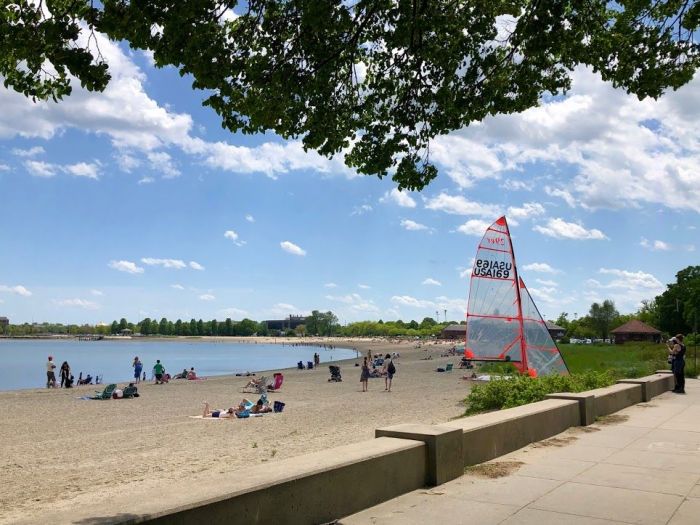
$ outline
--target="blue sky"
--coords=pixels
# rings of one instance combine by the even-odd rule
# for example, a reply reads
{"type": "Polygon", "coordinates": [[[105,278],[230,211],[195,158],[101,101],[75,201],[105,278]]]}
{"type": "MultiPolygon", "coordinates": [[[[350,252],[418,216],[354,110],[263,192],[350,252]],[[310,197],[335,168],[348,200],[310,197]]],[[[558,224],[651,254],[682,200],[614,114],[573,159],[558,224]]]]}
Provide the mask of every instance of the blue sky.
{"type": "Polygon", "coordinates": [[[200,105],[203,96],[173,69],[155,70],[148,56],[102,40],[101,49],[111,65],[113,80],[105,94],[89,94],[78,87],[62,104],[34,103],[0,87],[0,313],[13,321],[110,322],[116,318],[274,318],[318,309],[335,311],[342,323],[366,319],[419,320],[427,316],[463,320],[471,265],[483,229],[504,212],[509,219],[520,272],[545,318],[556,318],[561,311],[584,316],[593,301],[612,299],[625,314],[662,292],[678,270],[697,262],[700,186],[700,79],[658,101],[641,101],[613,89],[584,67],[575,71],[572,91],[522,114],[497,117],[437,139],[430,150],[441,174],[424,192],[398,193],[390,180],[358,175],[344,166],[341,158],[325,159],[275,135],[243,136],[222,131],[216,114],[200,105]]]}

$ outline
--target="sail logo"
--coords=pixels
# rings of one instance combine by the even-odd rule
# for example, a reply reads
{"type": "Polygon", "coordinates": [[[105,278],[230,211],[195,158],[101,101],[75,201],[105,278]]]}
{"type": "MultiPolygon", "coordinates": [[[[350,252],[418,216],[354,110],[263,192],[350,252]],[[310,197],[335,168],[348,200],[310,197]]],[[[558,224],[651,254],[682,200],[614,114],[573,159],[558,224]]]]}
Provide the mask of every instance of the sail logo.
{"type": "Polygon", "coordinates": [[[487,260],[483,259],[476,259],[472,276],[481,277],[486,277],[506,279],[510,278],[510,273],[512,269],[512,264],[504,261],[487,260]]]}
{"type": "Polygon", "coordinates": [[[502,237],[487,237],[487,240],[489,244],[496,245],[505,246],[505,239],[502,237]]]}

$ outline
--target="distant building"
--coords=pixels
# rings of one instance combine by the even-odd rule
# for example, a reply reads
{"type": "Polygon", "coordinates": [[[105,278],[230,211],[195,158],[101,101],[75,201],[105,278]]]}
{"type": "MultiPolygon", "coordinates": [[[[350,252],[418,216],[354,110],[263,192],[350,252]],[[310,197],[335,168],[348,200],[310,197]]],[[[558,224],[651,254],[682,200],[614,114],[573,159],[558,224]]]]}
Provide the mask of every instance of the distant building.
{"type": "Polygon", "coordinates": [[[440,334],[440,338],[445,339],[449,339],[464,340],[466,336],[466,324],[453,324],[449,325],[442,330],[440,334]]]}
{"type": "Polygon", "coordinates": [[[134,333],[133,332],[131,329],[125,328],[126,329],[122,329],[119,331],[119,335],[124,336],[130,336],[134,333]]]}
{"type": "Polygon", "coordinates": [[[658,330],[638,320],[631,320],[610,332],[613,337],[616,344],[622,344],[628,341],[648,341],[658,343],[661,341],[661,331],[658,330]]]}
{"type": "Polygon", "coordinates": [[[268,330],[275,331],[281,331],[292,330],[301,325],[306,324],[307,320],[307,316],[298,316],[290,315],[287,319],[277,320],[267,320],[263,321],[267,326],[268,330]]]}
{"type": "Polygon", "coordinates": [[[553,323],[549,321],[545,321],[548,330],[552,338],[555,340],[562,338],[566,334],[566,329],[553,323]]]}

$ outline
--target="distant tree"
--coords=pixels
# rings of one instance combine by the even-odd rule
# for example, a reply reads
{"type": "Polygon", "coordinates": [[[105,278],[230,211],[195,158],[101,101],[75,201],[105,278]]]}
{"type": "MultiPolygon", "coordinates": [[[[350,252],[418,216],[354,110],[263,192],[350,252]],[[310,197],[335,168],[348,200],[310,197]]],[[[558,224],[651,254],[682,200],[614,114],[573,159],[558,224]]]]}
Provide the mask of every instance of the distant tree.
{"type": "Polygon", "coordinates": [[[306,326],[302,324],[296,327],[295,330],[296,335],[302,337],[306,334],[306,326]]]}
{"type": "Polygon", "coordinates": [[[168,320],[164,317],[163,317],[160,321],[158,329],[158,333],[161,335],[170,335],[168,320]]]}
{"type": "Polygon", "coordinates": [[[139,323],[139,329],[138,329],[141,334],[145,336],[150,335],[151,322],[150,318],[145,318],[145,319],[140,322],[142,323],[139,323]]]}
{"type": "Polygon", "coordinates": [[[607,338],[611,325],[618,316],[619,318],[619,313],[616,309],[613,301],[609,300],[605,300],[602,304],[594,303],[592,304],[589,312],[589,316],[591,320],[592,327],[600,338],[607,338]]]}
{"type": "Polygon", "coordinates": [[[420,326],[418,322],[414,320],[411,320],[409,324],[408,322],[408,327],[409,329],[413,329],[415,330],[420,328],[420,326]]]}
{"type": "Polygon", "coordinates": [[[181,320],[177,319],[174,326],[174,335],[180,336],[183,335],[183,324],[181,320]]]}
{"type": "Polygon", "coordinates": [[[197,335],[202,336],[207,335],[206,331],[205,330],[204,323],[202,319],[197,320],[197,335]]]}
{"type": "Polygon", "coordinates": [[[119,332],[120,328],[119,322],[118,324],[116,320],[114,320],[111,325],[111,326],[110,330],[111,334],[116,334],[119,332]]]}
{"type": "Polygon", "coordinates": [[[227,318],[224,323],[224,335],[228,336],[232,336],[233,334],[233,323],[231,319],[232,318],[227,318]]]}
{"type": "Polygon", "coordinates": [[[687,333],[695,329],[696,323],[700,324],[700,266],[688,266],[676,274],[676,282],[667,285],[667,290],[655,299],[659,320],[659,329],[670,334],[687,333]]]}
{"type": "Polygon", "coordinates": [[[257,332],[259,336],[268,336],[269,334],[269,330],[266,322],[260,322],[258,325],[257,332]]]}
{"type": "Polygon", "coordinates": [[[244,319],[234,325],[234,329],[235,335],[242,336],[251,336],[256,333],[258,327],[258,323],[254,321],[247,318],[244,319]]]}
{"type": "Polygon", "coordinates": [[[121,318],[120,322],[119,323],[119,329],[120,331],[126,329],[127,329],[129,324],[125,318],[121,318]]]}
{"type": "Polygon", "coordinates": [[[422,321],[419,328],[422,330],[424,329],[431,328],[437,324],[435,320],[433,318],[429,317],[425,317],[422,321]]]}
{"type": "Polygon", "coordinates": [[[564,312],[562,312],[556,320],[555,323],[563,328],[568,329],[570,322],[568,318],[568,313],[564,312]]]}
{"type": "Polygon", "coordinates": [[[656,328],[660,327],[659,309],[655,299],[651,300],[642,300],[640,306],[635,315],[636,318],[645,323],[656,328]]]}
{"type": "Polygon", "coordinates": [[[214,319],[210,321],[210,335],[214,336],[218,336],[219,335],[218,326],[216,319],[214,319]]]}
{"type": "Polygon", "coordinates": [[[189,335],[191,336],[195,336],[199,335],[197,322],[194,318],[190,320],[189,327],[189,335]]]}

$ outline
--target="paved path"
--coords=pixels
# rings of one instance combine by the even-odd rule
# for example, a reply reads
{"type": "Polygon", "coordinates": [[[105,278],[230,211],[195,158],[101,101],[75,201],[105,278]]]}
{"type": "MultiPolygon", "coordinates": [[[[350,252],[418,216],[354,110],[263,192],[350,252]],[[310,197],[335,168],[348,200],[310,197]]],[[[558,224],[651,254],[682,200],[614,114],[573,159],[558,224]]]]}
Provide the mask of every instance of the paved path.
{"type": "Polygon", "coordinates": [[[700,380],[688,380],[685,395],[666,393],[649,402],[630,407],[601,420],[593,426],[573,428],[548,440],[534,444],[488,463],[468,470],[461,478],[431,489],[417,490],[340,520],[343,525],[376,524],[426,524],[430,525],[473,524],[565,524],[570,525],[639,524],[700,525],[700,380]]]}

